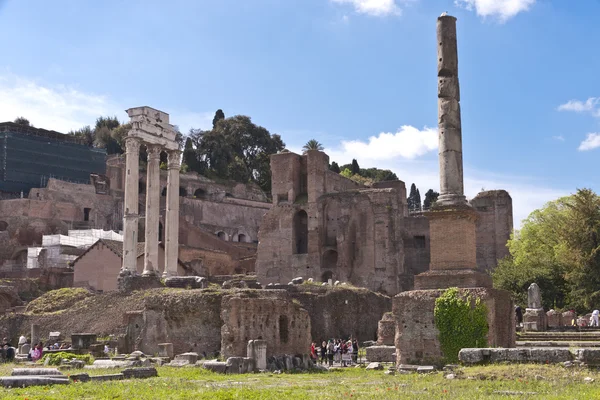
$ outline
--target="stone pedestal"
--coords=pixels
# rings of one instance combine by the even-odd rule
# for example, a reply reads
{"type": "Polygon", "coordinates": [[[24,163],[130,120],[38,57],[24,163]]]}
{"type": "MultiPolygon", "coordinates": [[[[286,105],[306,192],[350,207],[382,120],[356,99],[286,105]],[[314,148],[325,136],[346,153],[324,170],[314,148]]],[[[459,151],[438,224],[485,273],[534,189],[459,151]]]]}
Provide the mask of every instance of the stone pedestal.
{"type": "Polygon", "coordinates": [[[478,215],[469,205],[439,208],[425,214],[429,220],[430,228],[430,270],[415,276],[415,290],[439,289],[453,287],[492,287],[492,280],[489,275],[477,270],[476,253],[476,223],[478,215]]]}
{"type": "MultiPolygon", "coordinates": [[[[393,312],[396,324],[396,336],[395,340],[397,365],[404,364],[436,364],[443,361],[443,355],[441,351],[439,339],[439,332],[434,323],[434,314],[435,300],[442,295],[443,290],[416,290],[401,293],[393,298],[393,312]]],[[[489,328],[487,346],[494,347],[515,347],[515,323],[513,302],[508,291],[489,288],[470,288],[461,290],[462,294],[479,297],[489,310],[487,319],[489,328]]]]}
{"type": "Polygon", "coordinates": [[[577,316],[576,312],[571,311],[567,311],[562,313],[561,318],[562,326],[571,326],[575,324],[576,324],[577,316]]]}
{"type": "Polygon", "coordinates": [[[31,345],[27,343],[26,343],[19,346],[18,353],[20,355],[28,355],[31,349],[31,345]]]}
{"type": "Polygon", "coordinates": [[[252,358],[254,362],[255,369],[259,371],[267,369],[267,342],[264,340],[249,340],[247,347],[247,357],[252,358]]]}
{"type": "Polygon", "coordinates": [[[377,344],[381,346],[382,345],[388,345],[393,346],[395,338],[395,321],[392,312],[388,312],[383,315],[382,319],[378,323],[378,335],[377,344]]]}
{"type": "Polygon", "coordinates": [[[546,331],[547,325],[546,313],[543,308],[535,309],[527,308],[524,317],[524,331],[534,331],[541,332],[546,331]]]}
{"type": "Polygon", "coordinates": [[[159,357],[167,357],[171,359],[174,357],[173,343],[160,343],[158,344],[159,352],[159,357]]]}

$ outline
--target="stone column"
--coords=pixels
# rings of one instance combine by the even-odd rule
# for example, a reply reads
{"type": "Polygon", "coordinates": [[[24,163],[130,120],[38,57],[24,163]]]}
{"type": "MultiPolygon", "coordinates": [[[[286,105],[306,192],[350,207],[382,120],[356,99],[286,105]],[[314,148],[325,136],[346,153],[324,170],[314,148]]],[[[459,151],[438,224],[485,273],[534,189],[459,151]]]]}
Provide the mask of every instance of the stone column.
{"type": "Polygon", "coordinates": [[[451,205],[466,205],[466,200],[464,194],[462,148],[462,141],[459,82],[458,77],[457,37],[456,30],[456,18],[443,13],[437,20],[438,93],[439,164],[440,168],[440,193],[436,205],[440,206],[451,205]]]}
{"type": "Polygon", "coordinates": [[[123,254],[123,261],[121,273],[129,272],[136,273],[137,255],[138,227],[139,175],[139,155],[140,141],[136,138],[128,137],[126,140],[126,167],[124,209],[124,231],[123,254]]]}
{"type": "Polygon", "coordinates": [[[34,346],[39,342],[40,338],[40,326],[37,324],[32,324],[31,327],[31,345],[34,346]]]}
{"type": "Polygon", "coordinates": [[[164,277],[173,276],[177,276],[178,256],[179,244],[178,240],[179,230],[179,184],[180,156],[181,152],[177,150],[168,151],[168,168],[166,209],[165,234],[165,266],[163,274],[164,277]]]}
{"type": "Polygon", "coordinates": [[[159,170],[161,148],[156,145],[147,145],[147,152],[148,156],[147,171],[146,206],[145,233],[145,255],[143,276],[151,276],[157,274],[158,264],[158,247],[159,213],[160,191],[160,168],[159,170]]]}

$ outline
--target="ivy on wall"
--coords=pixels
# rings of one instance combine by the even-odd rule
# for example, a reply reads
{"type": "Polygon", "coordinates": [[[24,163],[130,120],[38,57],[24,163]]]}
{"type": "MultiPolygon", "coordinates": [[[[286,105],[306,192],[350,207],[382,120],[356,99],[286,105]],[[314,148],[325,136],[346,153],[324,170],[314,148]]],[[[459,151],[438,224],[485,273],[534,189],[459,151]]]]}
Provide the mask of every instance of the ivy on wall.
{"type": "Polygon", "coordinates": [[[487,341],[488,328],[487,317],[487,306],[477,297],[465,296],[461,294],[458,288],[449,288],[435,301],[434,316],[436,328],[439,330],[439,337],[441,349],[447,362],[454,363],[458,362],[458,352],[463,348],[487,347],[487,341]]]}

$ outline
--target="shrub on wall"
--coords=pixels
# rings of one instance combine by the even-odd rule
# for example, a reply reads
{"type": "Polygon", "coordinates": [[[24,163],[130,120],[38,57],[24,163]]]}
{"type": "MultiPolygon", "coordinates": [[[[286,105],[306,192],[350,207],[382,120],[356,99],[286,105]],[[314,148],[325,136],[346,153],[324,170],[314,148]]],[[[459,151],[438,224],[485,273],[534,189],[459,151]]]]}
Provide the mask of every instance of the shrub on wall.
{"type": "Polygon", "coordinates": [[[441,349],[447,362],[455,363],[458,362],[458,354],[461,348],[470,348],[483,347],[487,346],[488,323],[487,322],[487,308],[480,298],[461,295],[459,288],[449,288],[435,301],[434,316],[436,328],[439,330],[439,337],[441,349]]]}
{"type": "Polygon", "coordinates": [[[41,361],[44,365],[60,365],[63,359],[68,360],[77,359],[83,361],[87,364],[91,364],[94,360],[92,356],[88,354],[80,355],[64,352],[59,352],[57,353],[46,353],[43,357],[41,361]]]}

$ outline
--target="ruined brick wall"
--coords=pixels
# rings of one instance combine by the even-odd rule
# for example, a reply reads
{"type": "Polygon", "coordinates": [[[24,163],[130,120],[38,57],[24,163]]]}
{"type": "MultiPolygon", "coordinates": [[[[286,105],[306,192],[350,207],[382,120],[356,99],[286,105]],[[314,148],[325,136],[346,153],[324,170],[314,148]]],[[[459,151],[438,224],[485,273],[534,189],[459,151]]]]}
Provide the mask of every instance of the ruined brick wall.
{"type": "Polygon", "coordinates": [[[404,224],[405,228],[403,237],[404,249],[404,264],[406,273],[405,282],[402,286],[403,290],[411,290],[414,286],[414,276],[429,270],[430,256],[430,246],[429,221],[425,216],[419,215],[404,218],[404,224]]]}
{"type": "Polygon", "coordinates": [[[479,215],[476,227],[477,241],[477,265],[479,270],[486,271],[492,271],[496,266],[498,261],[510,254],[506,245],[513,230],[513,221],[512,200],[508,192],[501,190],[495,190],[481,192],[474,198],[470,202],[479,215]]]}
{"type": "Polygon", "coordinates": [[[222,302],[221,317],[223,324],[221,331],[221,352],[224,357],[239,356],[246,356],[247,341],[253,339],[262,339],[267,341],[267,356],[286,354],[306,354],[310,352],[311,336],[311,325],[308,312],[298,304],[292,301],[287,292],[279,290],[260,291],[245,290],[224,297],[222,302]]]}
{"type": "MultiPolygon", "coordinates": [[[[303,157],[297,154],[289,152],[282,152],[284,153],[275,154],[270,157],[270,162],[272,186],[271,190],[274,205],[282,203],[293,203],[301,191],[301,175],[306,177],[306,165],[303,157]]],[[[306,192],[305,187],[302,192],[306,192]]]]}
{"type": "Polygon", "coordinates": [[[326,184],[326,193],[344,192],[364,188],[364,186],[356,182],[330,170],[325,170],[326,184]]]}
{"type": "Polygon", "coordinates": [[[300,302],[303,308],[307,310],[311,321],[311,334],[313,340],[319,342],[332,338],[346,338],[353,336],[361,342],[369,340],[377,340],[378,321],[384,313],[390,311],[392,306],[392,301],[390,297],[361,288],[327,287],[317,287],[309,285],[298,285],[289,289],[290,296],[300,302]]]}

